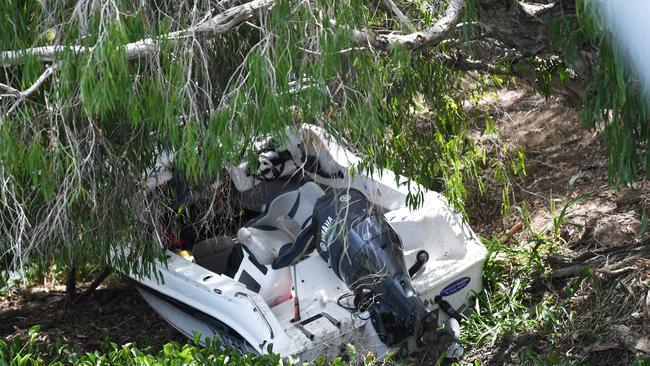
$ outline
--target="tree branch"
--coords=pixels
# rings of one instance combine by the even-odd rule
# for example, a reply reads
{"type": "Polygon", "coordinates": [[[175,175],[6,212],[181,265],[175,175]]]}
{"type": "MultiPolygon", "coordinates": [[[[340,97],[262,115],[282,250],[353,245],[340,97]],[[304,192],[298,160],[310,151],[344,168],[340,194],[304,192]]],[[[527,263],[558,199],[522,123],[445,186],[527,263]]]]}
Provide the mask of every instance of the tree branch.
{"type": "MultiPolygon", "coordinates": [[[[595,251],[585,253],[569,262],[570,265],[555,270],[547,276],[553,279],[568,277],[575,275],[583,271],[588,268],[592,268],[600,266],[607,261],[615,263],[619,263],[628,258],[633,257],[650,258],[650,239],[646,239],[630,244],[624,244],[620,246],[615,246],[595,251]]],[[[610,275],[627,271],[627,268],[621,268],[617,270],[605,270],[600,272],[610,275]]]]}
{"type": "MultiPolygon", "coordinates": [[[[396,34],[375,35],[365,31],[353,30],[353,37],[356,43],[369,46],[376,49],[388,51],[398,45],[403,45],[411,49],[416,49],[436,45],[441,41],[460,19],[461,12],[464,5],[464,0],[451,0],[444,16],[437,21],[433,26],[423,31],[404,35],[396,34]]],[[[198,35],[207,36],[213,36],[225,33],[235,28],[261,11],[270,7],[274,4],[275,0],[254,0],[247,3],[230,8],[208,20],[184,30],[173,32],[160,37],[164,39],[176,40],[198,35]]],[[[70,51],[74,53],[83,53],[92,52],[95,47],[75,46],[43,46],[17,51],[8,51],[0,52],[0,65],[4,67],[24,63],[27,56],[35,57],[43,61],[54,61],[57,55],[65,51],[70,51]]],[[[154,38],[148,38],[125,45],[126,59],[134,59],[143,57],[156,53],[158,49],[154,38]]]]}
{"type": "Polygon", "coordinates": [[[42,47],[36,47],[24,50],[16,51],[5,51],[0,53],[0,65],[7,67],[16,64],[21,64],[25,63],[27,57],[30,56],[37,58],[44,62],[50,62],[54,60],[56,54],[60,53],[67,50],[76,53],[92,52],[93,47],[73,46],[44,46],[42,47]]]}
{"type": "Polygon", "coordinates": [[[90,285],[80,295],[74,299],[74,303],[76,304],[80,303],[90,296],[101,284],[110,274],[113,270],[108,266],[104,271],[94,278],[90,285]]]}
{"type": "Polygon", "coordinates": [[[504,73],[498,67],[490,63],[479,61],[464,57],[461,53],[457,53],[454,55],[440,55],[439,59],[446,65],[453,68],[464,71],[478,71],[495,74],[504,73]]]}
{"type": "MultiPolygon", "coordinates": [[[[401,45],[411,49],[418,49],[436,45],[445,38],[448,33],[453,29],[460,19],[465,0],[450,0],[449,4],[445,12],[444,16],[437,20],[435,24],[429,28],[421,32],[416,32],[404,35],[396,34],[375,35],[365,31],[353,30],[352,35],[356,43],[385,51],[390,51],[396,46],[401,45]]],[[[329,21],[333,24],[336,22],[329,21]]]]}
{"type": "Polygon", "coordinates": [[[414,31],[415,28],[408,18],[406,17],[392,0],[381,0],[381,3],[396,16],[404,28],[405,29],[410,32],[414,31]]]}
{"type": "MultiPolygon", "coordinates": [[[[187,29],[166,34],[161,36],[162,39],[173,40],[182,39],[197,35],[213,36],[225,33],[235,28],[245,21],[251,18],[260,11],[269,7],[276,1],[274,0],[254,0],[247,3],[230,8],[208,20],[187,29]]],[[[35,57],[43,61],[54,61],[57,55],[65,51],[70,51],[74,53],[85,53],[92,52],[95,47],[73,46],[45,46],[43,47],[36,47],[24,50],[0,52],[0,65],[5,67],[16,64],[21,64],[25,62],[27,56],[35,57]]],[[[132,59],[141,58],[153,54],[158,51],[157,40],[153,38],[148,38],[125,45],[125,51],[127,59],[132,59]]]]}
{"type": "Polygon", "coordinates": [[[275,0],[253,0],[253,1],[227,9],[211,19],[196,26],[192,27],[187,30],[188,34],[210,35],[212,36],[225,33],[229,31],[250,19],[261,11],[270,7],[274,4],[275,0]]]}
{"type": "Polygon", "coordinates": [[[8,85],[1,83],[0,84],[0,88],[4,89],[5,90],[11,94],[15,95],[19,95],[20,93],[20,91],[8,85]]]}
{"type": "MultiPolygon", "coordinates": [[[[6,113],[5,116],[10,115],[25,99],[36,91],[54,72],[56,70],[60,67],[60,63],[57,62],[48,67],[30,87],[24,91],[18,92],[16,100],[6,113]]],[[[0,121],[0,126],[2,124],[0,121]]]]}

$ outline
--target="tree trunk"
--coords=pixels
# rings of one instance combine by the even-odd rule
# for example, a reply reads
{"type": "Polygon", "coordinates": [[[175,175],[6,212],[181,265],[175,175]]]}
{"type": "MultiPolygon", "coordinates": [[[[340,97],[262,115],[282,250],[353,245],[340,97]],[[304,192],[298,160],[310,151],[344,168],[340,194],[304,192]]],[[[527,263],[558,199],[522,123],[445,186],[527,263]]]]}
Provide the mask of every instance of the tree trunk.
{"type": "Polygon", "coordinates": [[[69,266],[68,270],[66,286],[66,299],[68,303],[74,303],[76,296],[76,272],[75,267],[72,262],[69,266]]]}
{"type": "Polygon", "coordinates": [[[515,0],[480,0],[478,7],[478,18],[481,28],[489,37],[497,39],[507,47],[517,49],[523,56],[533,56],[550,51],[554,48],[549,37],[549,25],[552,18],[563,22],[565,15],[576,15],[575,1],[564,1],[546,4],[534,3],[526,3],[515,0]]]}

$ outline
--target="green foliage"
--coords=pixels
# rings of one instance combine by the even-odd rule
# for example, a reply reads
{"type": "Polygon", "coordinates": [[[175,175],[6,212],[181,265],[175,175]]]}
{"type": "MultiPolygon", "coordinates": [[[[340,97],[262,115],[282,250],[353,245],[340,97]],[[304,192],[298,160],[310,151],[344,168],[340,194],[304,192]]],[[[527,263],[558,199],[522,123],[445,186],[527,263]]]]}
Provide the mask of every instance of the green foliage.
{"type": "MultiPolygon", "coordinates": [[[[68,344],[60,343],[53,347],[45,344],[39,337],[40,326],[34,326],[29,331],[27,339],[23,341],[17,338],[9,341],[0,340],[0,366],[74,365],[225,365],[242,365],[259,366],[292,365],[296,362],[291,359],[281,359],[279,355],[274,354],[259,356],[251,354],[241,354],[231,349],[222,349],[218,338],[207,339],[205,346],[200,346],[198,341],[201,337],[195,337],[195,342],[182,345],[175,342],[166,343],[160,350],[146,349],[140,349],[134,345],[130,344],[120,346],[112,342],[107,342],[100,350],[81,354],[68,344]]],[[[349,361],[345,362],[339,357],[329,361],[321,359],[314,364],[338,366],[347,364],[370,365],[376,364],[373,354],[358,355],[351,345],[348,350],[349,361]]]]}
{"type": "Polygon", "coordinates": [[[631,365],[634,366],[646,366],[650,365],[650,358],[646,357],[641,357],[634,361],[635,362],[631,365]]]}
{"type": "Polygon", "coordinates": [[[553,314],[562,309],[548,297],[539,298],[535,304],[530,293],[533,275],[544,269],[539,254],[539,250],[548,250],[547,243],[540,247],[534,243],[518,243],[508,246],[502,244],[497,238],[484,243],[488,246],[488,254],[484,268],[484,276],[485,290],[478,295],[475,312],[471,313],[464,325],[464,331],[465,341],[471,344],[481,345],[485,344],[493,345],[495,341],[505,334],[519,334],[535,329],[543,322],[549,322],[547,326],[556,326],[553,322],[553,314]]]}
{"type": "Polygon", "coordinates": [[[551,230],[551,234],[550,239],[556,242],[560,242],[566,244],[565,240],[561,235],[561,228],[568,226],[580,226],[570,221],[567,218],[571,208],[576,204],[590,196],[587,194],[582,194],[575,197],[571,199],[563,205],[562,209],[558,213],[557,206],[558,200],[555,199],[551,199],[551,205],[550,209],[552,220],[551,230]]]}
{"type": "Polygon", "coordinates": [[[0,296],[7,296],[15,285],[16,281],[16,279],[15,278],[11,278],[11,274],[9,271],[5,270],[1,270],[0,273],[0,296]]]}
{"type": "Polygon", "coordinates": [[[486,100],[498,97],[495,89],[499,89],[513,82],[512,78],[507,76],[503,78],[496,75],[478,74],[475,82],[469,90],[464,92],[466,100],[474,105],[468,117],[477,124],[470,129],[483,132],[475,143],[475,148],[480,154],[480,159],[475,170],[480,176],[465,180],[466,191],[472,195],[469,202],[477,202],[481,197],[498,196],[500,200],[501,212],[505,218],[511,207],[513,179],[517,176],[526,176],[525,151],[520,148],[509,146],[501,141],[500,131],[497,127],[489,105],[481,104],[486,100]]]}
{"type": "MultiPolygon", "coordinates": [[[[144,206],[164,212],[166,200],[161,191],[142,194],[142,181],[162,151],[174,152],[174,171],[196,186],[207,186],[222,174],[224,164],[237,164],[243,159],[254,161],[253,140],[270,135],[282,141],[288,128],[304,122],[320,125],[364,158],[361,169],[371,173],[375,166],[388,168],[430,188],[442,191],[460,211],[472,185],[481,188],[484,167],[501,166],[497,179],[508,189],[507,177],[521,162],[501,164],[499,157],[476,145],[470,135],[472,127],[462,107],[463,93],[457,88],[462,75],[437,61],[430,52],[414,53],[397,46],[390,54],[352,47],[350,29],[385,22],[387,17],[367,3],[351,0],[343,3],[321,0],[311,4],[279,0],[264,17],[263,30],[243,24],[236,32],[210,39],[168,39],[164,35],[196,23],[198,14],[211,13],[212,1],[197,1],[192,12],[176,1],[149,7],[126,1],[115,1],[115,8],[91,5],[81,10],[72,2],[57,2],[42,8],[37,0],[27,0],[22,8],[17,2],[0,1],[0,50],[17,50],[35,46],[55,45],[64,46],[55,56],[59,69],[11,115],[5,116],[0,126],[0,182],[7,182],[0,194],[0,248],[3,262],[23,269],[26,260],[62,258],[69,263],[110,263],[119,270],[151,271],[150,262],[162,256],[150,230],[159,217],[143,211],[144,206]],[[157,52],[129,60],[125,45],[149,37],[156,41],[157,52]],[[298,84],[302,91],[292,93],[290,83],[298,84]],[[330,19],[344,26],[331,28],[330,19]],[[81,53],[70,46],[88,48],[81,53]]],[[[25,62],[8,68],[0,83],[28,88],[47,66],[26,55],[25,62]]],[[[421,204],[421,195],[410,196],[410,204],[421,204]]],[[[438,17],[439,8],[427,10],[430,17],[438,17]]],[[[435,52],[448,52],[442,47],[435,52]]]]}
{"type": "Polygon", "coordinates": [[[535,85],[538,92],[548,99],[555,91],[553,83],[556,77],[558,77],[561,83],[565,83],[567,79],[567,70],[563,61],[558,57],[551,57],[547,59],[536,57],[527,58],[525,63],[527,68],[534,72],[536,76],[535,85]]]}
{"type": "MultiPolygon", "coordinates": [[[[552,335],[565,334],[567,323],[573,317],[563,301],[558,301],[551,293],[539,293],[540,281],[543,275],[549,271],[549,265],[544,258],[546,254],[555,252],[564,239],[560,236],[560,228],[574,224],[567,220],[571,207],[584,198],[582,195],[563,203],[561,210],[557,210],[557,200],[551,200],[551,219],[548,226],[540,229],[533,228],[525,205],[520,208],[521,217],[530,237],[529,241],[506,244],[499,239],[483,240],[489,251],[484,266],[484,278],[485,290],[476,298],[475,311],[470,314],[464,324],[464,337],[467,344],[492,345],[505,335],[532,333],[538,333],[550,336],[549,342],[558,342],[552,335]]],[[[538,355],[534,353],[522,355],[522,362],[536,364],[563,364],[563,358],[552,355],[538,355]]]]}
{"type": "Polygon", "coordinates": [[[588,0],[576,0],[578,22],[572,22],[567,19],[552,22],[550,31],[556,44],[562,49],[564,58],[569,65],[574,66],[584,62],[579,51],[584,44],[591,44],[597,47],[599,60],[583,97],[581,120],[584,126],[593,129],[602,129],[607,143],[607,153],[610,181],[618,185],[631,182],[644,172],[650,175],[650,130],[648,123],[647,97],[642,91],[634,74],[623,56],[622,51],[613,38],[611,27],[607,22],[598,1],[588,0]]]}

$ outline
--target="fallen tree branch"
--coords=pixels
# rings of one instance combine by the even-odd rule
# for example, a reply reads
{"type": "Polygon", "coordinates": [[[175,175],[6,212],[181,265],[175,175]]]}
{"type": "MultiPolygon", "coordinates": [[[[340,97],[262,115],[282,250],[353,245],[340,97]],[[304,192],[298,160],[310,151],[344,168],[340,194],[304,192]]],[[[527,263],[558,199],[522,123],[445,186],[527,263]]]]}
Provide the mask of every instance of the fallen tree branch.
{"type": "MultiPolygon", "coordinates": [[[[634,243],[630,245],[616,246],[595,251],[588,252],[572,260],[569,265],[555,270],[549,274],[548,278],[555,279],[564,278],[574,276],[582,272],[588,268],[598,267],[607,261],[620,263],[626,258],[634,256],[650,257],[650,238],[642,241],[634,243]]],[[[628,271],[635,268],[626,267],[617,269],[602,269],[598,268],[597,271],[604,274],[615,275],[628,271]]]]}
{"type": "Polygon", "coordinates": [[[20,91],[8,85],[1,83],[0,84],[0,88],[1,88],[10,93],[9,95],[19,95],[20,93],[20,91]]]}
{"type": "MultiPolygon", "coordinates": [[[[60,63],[54,63],[46,69],[32,85],[27,89],[21,92],[18,92],[17,98],[16,100],[6,113],[5,116],[10,115],[25,99],[36,91],[54,72],[56,70],[60,67],[60,63]]],[[[2,123],[0,120],[0,127],[2,123]]]]}
{"type": "MultiPolygon", "coordinates": [[[[421,32],[416,32],[404,35],[394,33],[377,35],[364,31],[352,30],[353,39],[358,44],[380,50],[389,51],[399,44],[411,49],[417,49],[437,45],[455,26],[459,21],[464,4],[464,0],[451,0],[447,8],[444,16],[437,20],[433,26],[421,32]]],[[[198,35],[213,36],[230,31],[251,18],[261,10],[269,8],[274,4],[275,0],[254,0],[247,3],[230,8],[208,20],[184,30],[169,33],[160,37],[161,39],[176,40],[198,35]]],[[[92,52],[95,47],[75,46],[45,46],[16,51],[8,51],[0,52],[0,65],[4,67],[25,63],[27,56],[35,57],[45,62],[55,60],[57,55],[65,51],[76,53],[85,53],[92,52]]],[[[125,45],[126,59],[134,59],[144,57],[157,52],[156,38],[147,38],[142,40],[125,45]]],[[[335,26],[335,20],[329,21],[335,26]]]]}
{"type": "Polygon", "coordinates": [[[614,246],[598,250],[592,251],[587,252],[576,258],[573,262],[584,262],[596,257],[605,256],[637,255],[650,255],[650,238],[631,244],[618,246],[614,246]]]}
{"type": "MultiPolygon", "coordinates": [[[[230,8],[208,20],[184,30],[169,33],[159,38],[169,40],[176,40],[198,35],[213,36],[225,33],[235,28],[258,13],[258,12],[271,6],[276,0],[254,0],[247,3],[230,8]]],[[[0,65],[4,67],[25,63],[27,56],[35,57],[45,62],[54,61],[58,55],[65,51],[71,52],[76,54],[92,52],[95,47],[73,46],[45,46],[43,47],[36,47],[18,51],[10,51],[0,52],[0,65]]],[[[138,59],[153,54],[158,51],[155,38],[148,38],[124,45],[127,59],[138,59]]]]}
{"type": "Polygon", "coordinates": [[[90,285],[86,288],[82,294],[75,298],[74,303],[77,304],[83,301],[90,296],[109,275],[112,271],[110,267],[108,267],[96,277],[93,280],[90,285]]]}
{"type": "Polygon", "coordinates": [[[560,268],[554,271],[548,275],[548,278],[555,279],[570,277],[577,275],[581,273],[585,270],[590,267],[598,266],[605,262],[605,257],[601,258],[596,258],[596,260],[591,261],[587,263],[571,265],[571,266],[560,268]]]}
{"type": "MultiPolygon", "coordinates": [[[[435,24],[429,28],[421,32],[416,32],[404,35],[394,33],[377,35],[366,31],[352,30],[352,36],[355,42],[361,45],[384,51],[390,51],[395,47],[401,45],[413,50],[433,46],[439,44],[447,35],[451,30],[455,29],[455,25],[459,22],[464,4],[464,0],[451,0],[445,12],[444,16],[437,20],[435,24]]],[[[336,25],[335,20],[330,20],[330,24],[336,25]]]]}
{"type": "Polygon", "coordinates": [[[405,29],[410,32],[414,31],[415,28],[408,18],[406,17],[392,0],[381,0],[381,3],[390,11],[395,15],[405,29]]]}
{"type": "Polygon", "coordinates": [[[597,272],[610,276],[614,276],[622,274],[628,272],[632,271],[637,270],[637,268],[632,266],[626,266],[628,267],[624,267],[615,269],[609,269],[605,268],[597,269],[597,272]]]}

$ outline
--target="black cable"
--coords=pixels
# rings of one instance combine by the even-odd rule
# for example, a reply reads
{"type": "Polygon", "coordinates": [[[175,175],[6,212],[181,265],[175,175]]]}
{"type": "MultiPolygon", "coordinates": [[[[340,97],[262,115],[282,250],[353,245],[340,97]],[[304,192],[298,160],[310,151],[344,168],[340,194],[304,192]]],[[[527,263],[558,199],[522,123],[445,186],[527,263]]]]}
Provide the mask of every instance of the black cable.
{"type": "Polygon", "coordinates": [[[360,295],[363,296],[362,292],[358,293],[350,292],[349,293],[345,293],[340,296],[337,300],[337,304],[344,309],[352,312],[356,314],[358,318],[364,321],[370,319],[370,315],[366,318],[361,317],[360,314],[366,311],[374,301],[374,296],[371,291],[366,297],[366,301],[361,302],[361,301],[357,302],[353,307],[349,307],[341,303],[341,301],[347,298],[360,295]]]}
{"type": "Polygon", "coordinates": [[[352,296],[355,296],[355,293],[349,292],[350,293],[345,293],[340,296],[339,297],[337,300],[337,305],[338,305],[344,309],[350,311],[355,312],[359,311],[358,310],[357,306],[349,307],[342,304],[341,303],[340,301],[352,296]]]}

